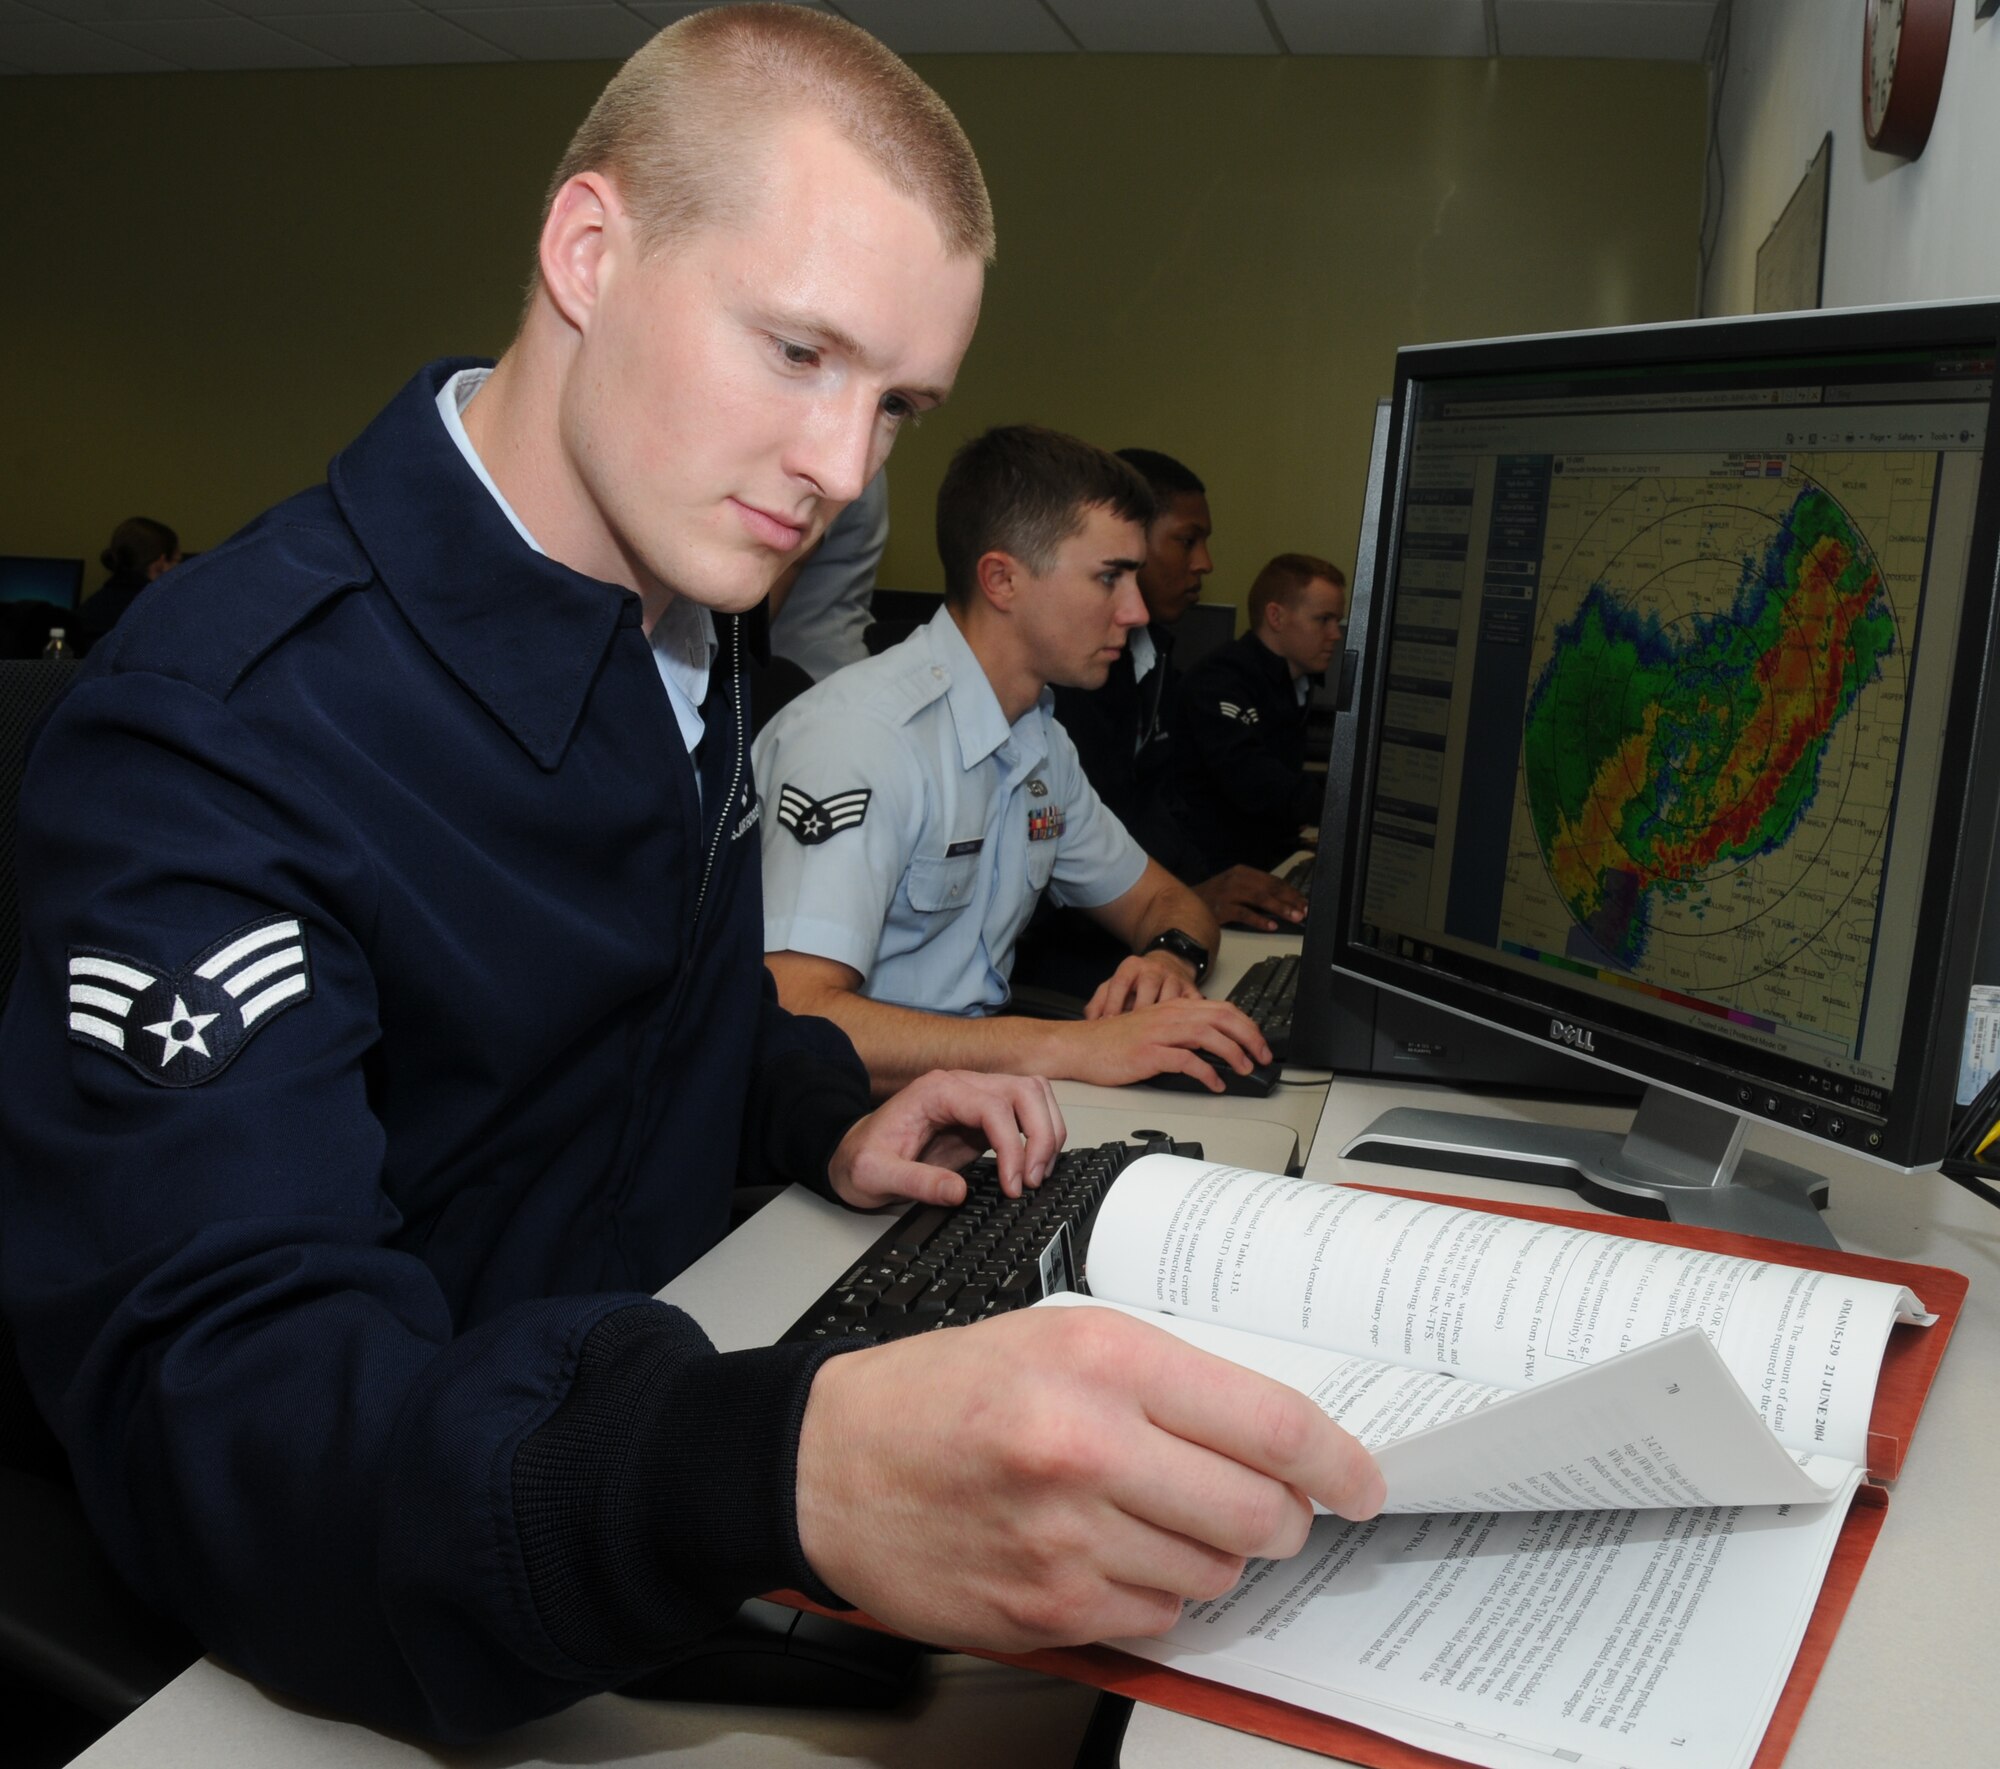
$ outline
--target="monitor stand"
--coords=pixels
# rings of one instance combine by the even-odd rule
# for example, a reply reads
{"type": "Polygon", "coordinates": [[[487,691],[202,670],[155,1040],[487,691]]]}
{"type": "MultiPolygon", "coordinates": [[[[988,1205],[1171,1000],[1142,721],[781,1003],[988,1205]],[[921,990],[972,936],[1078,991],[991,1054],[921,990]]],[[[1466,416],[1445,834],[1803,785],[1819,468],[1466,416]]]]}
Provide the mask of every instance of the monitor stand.
{"type": "Polygon", "coordinates": [[[1395,1108],[1381,1115],[1341,1151],[1344,1157],[1418,1168],[1569,1187],[1608,1210],[1817,1246],[1839,1247],[1820,1217],[1829,1182],[1799,1166],[1743,1148],[1747,1120],[1739,1113],[1649,1086],[1627,1134],[1416,1108],[1395,1108]]]}

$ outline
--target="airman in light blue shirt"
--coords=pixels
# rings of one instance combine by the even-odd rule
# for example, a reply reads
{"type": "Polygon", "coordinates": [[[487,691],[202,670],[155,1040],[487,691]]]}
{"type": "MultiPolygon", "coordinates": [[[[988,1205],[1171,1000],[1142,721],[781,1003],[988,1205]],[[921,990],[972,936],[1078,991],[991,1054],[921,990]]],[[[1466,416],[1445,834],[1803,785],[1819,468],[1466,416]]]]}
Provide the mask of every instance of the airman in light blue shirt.
{"type": "Polygon", "coordinates": [[[991,1012],[1007,1004],[1013,946],[1045,889],[1060,903],[1095,908],[1124,895],[1145,873],[1147,857],[1090,788],[1046,688],[1012,724],[948,610],[903,644],[847,669],[782,710],[757,740],[755,768],[765,796],[764,859],[766,950],[811,952],[854,968],[869,998],[952,1015],[991,1012]]]}
{"type": "Polygon", "coordinates": [[[1200,898],[1142,851],[1089,785],[1070,739],[1052,715],[1051,684],[1099,686],[1147,611],[1135,581],[1153,494],[1126,463],[1058,433],[1016,425],[992,431],[960,448],[939,491],[938,536],[947,584],[944,608],[903,646],[832,676],[782,710],[759,739],[754,760],[764,806],[765,957],[787,1009],[832,1017],[852,1038],[880,1091],[933,1068],[964,1068],[1121,1084],[1173,1071],[1218,1089],[1217,1062],[1244,1072],[1271,1055],[1253,1023],[1225,1002],[1203,1001],[1198,988],[1218,933],[1200,898]],[[1097,919],[1131,950],[1073,1021],[1051,1023],[1006,1014],[1015,943],[1044,891],[1097,919]]]}

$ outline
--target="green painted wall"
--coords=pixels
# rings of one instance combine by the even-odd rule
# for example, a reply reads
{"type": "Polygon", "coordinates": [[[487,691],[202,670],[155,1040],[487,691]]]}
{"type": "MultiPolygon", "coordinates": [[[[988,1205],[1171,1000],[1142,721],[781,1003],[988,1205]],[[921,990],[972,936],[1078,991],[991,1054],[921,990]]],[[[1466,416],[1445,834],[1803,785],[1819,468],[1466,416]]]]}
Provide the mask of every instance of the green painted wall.
{"type": "MultiPolygon", "coordinates": [[[[962,437],[992,422],[1035,418],[1115,447],[1138,442],[1180,455],[1208,480],[1219,528],[1211,596],[1239,600],[1263,557],[1291,548],[1352,560],[1373,399],[1388,388],[1397,343],[1688,316],[1692,311],[1707,94],[1701,69],[1667,64],[1073,56],[924,58],[919,64],[961,116],[990,176],[1002,241],[980,331],[951,405],[902,442],[894,467],[888,584],[934,586],[929,504],[945,458],[962,437]]],[[[497,352],[512,330],[544,177],[609,68],[601,64],[9,80],[0,116],[0,551],[96,555],[116,519],[142,511],[177,525],[193,547],[211,545],[265,505],[306,483],[423,358],[452,351],[497,352]]]]}

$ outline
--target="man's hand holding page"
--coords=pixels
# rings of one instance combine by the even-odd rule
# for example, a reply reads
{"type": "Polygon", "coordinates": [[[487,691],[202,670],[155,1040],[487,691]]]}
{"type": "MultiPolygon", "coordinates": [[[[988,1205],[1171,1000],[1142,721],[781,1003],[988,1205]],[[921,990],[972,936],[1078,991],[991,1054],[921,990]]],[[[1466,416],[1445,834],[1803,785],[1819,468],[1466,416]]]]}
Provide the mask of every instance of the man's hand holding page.
{"type": "Polygon", "coordinates": [[[1301,1394],[1108,1310],[1039,1310],[832,1358],[815,1375],[798,1447],[797,1508],[801,1545],[820,1578],[846,1600],[900,1631],[938,1643],[1015,1651],[1166,1631],[1179,1619],[1183,1598],[1215,1598],[1234,1586],[1250,1557],[1289,1557],[1304,1543],[1315,1501],[1345,1517],[1364,1520],[1381,1508],[1385,1489],[1371,1456],[1301,1394]]]}

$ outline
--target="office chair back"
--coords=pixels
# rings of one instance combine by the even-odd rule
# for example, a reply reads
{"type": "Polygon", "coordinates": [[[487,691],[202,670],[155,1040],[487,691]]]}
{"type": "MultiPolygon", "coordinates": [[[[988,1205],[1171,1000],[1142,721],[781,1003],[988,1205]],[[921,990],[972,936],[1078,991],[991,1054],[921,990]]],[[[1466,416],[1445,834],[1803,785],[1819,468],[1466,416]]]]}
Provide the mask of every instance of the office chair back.
{"type": "MultiPolygon", "coordinates": [[[[18,1364],[11,1327],[0,1316],[0,1664],[12,1702],[41,1697],[106,1727],[126,1716],[200,1652],[192,1638],[146,1609],[120,1581],[94,1538],[76,1496],[66,1456],[36,1407],[18,1364]]],[[[0,1007],[18,971],[21,927],[15,857],[18,806],[29,743],[51,705],[72,680],[76,666],[66,661],[0,660],[0,1007]]]]}
{"type": "Polygon", "coordinates": [[[73,678],[76,665],[66,660],[0,660],[0,1006],[4,1006],[18,966],[21,930],[14,853],[17,809],[29,742],[49,707],[73,678]]]}
{"type": "Polygon", "coordinates": [[[870,621],[863,634],[863,643],[870,656],[877,655],[906,639],[934,616],[942,603],[942,594],[891,589],[878,586],[872,590],[870,600],[870,621]]]}
{"type": "MultiPolygon", "coordinates": [[[[0,660],[0,1007],[4,1007],[18,968],[21,930],[14,856],[17,810],[29,742],[50,706],[72,679],[76,666],[70,661],[0,660]]],[[[11,1329],[0,1316],[0,1466],[68,1483],[67,1460],[30,1398],[15,1355],[11,1329]]]]}

